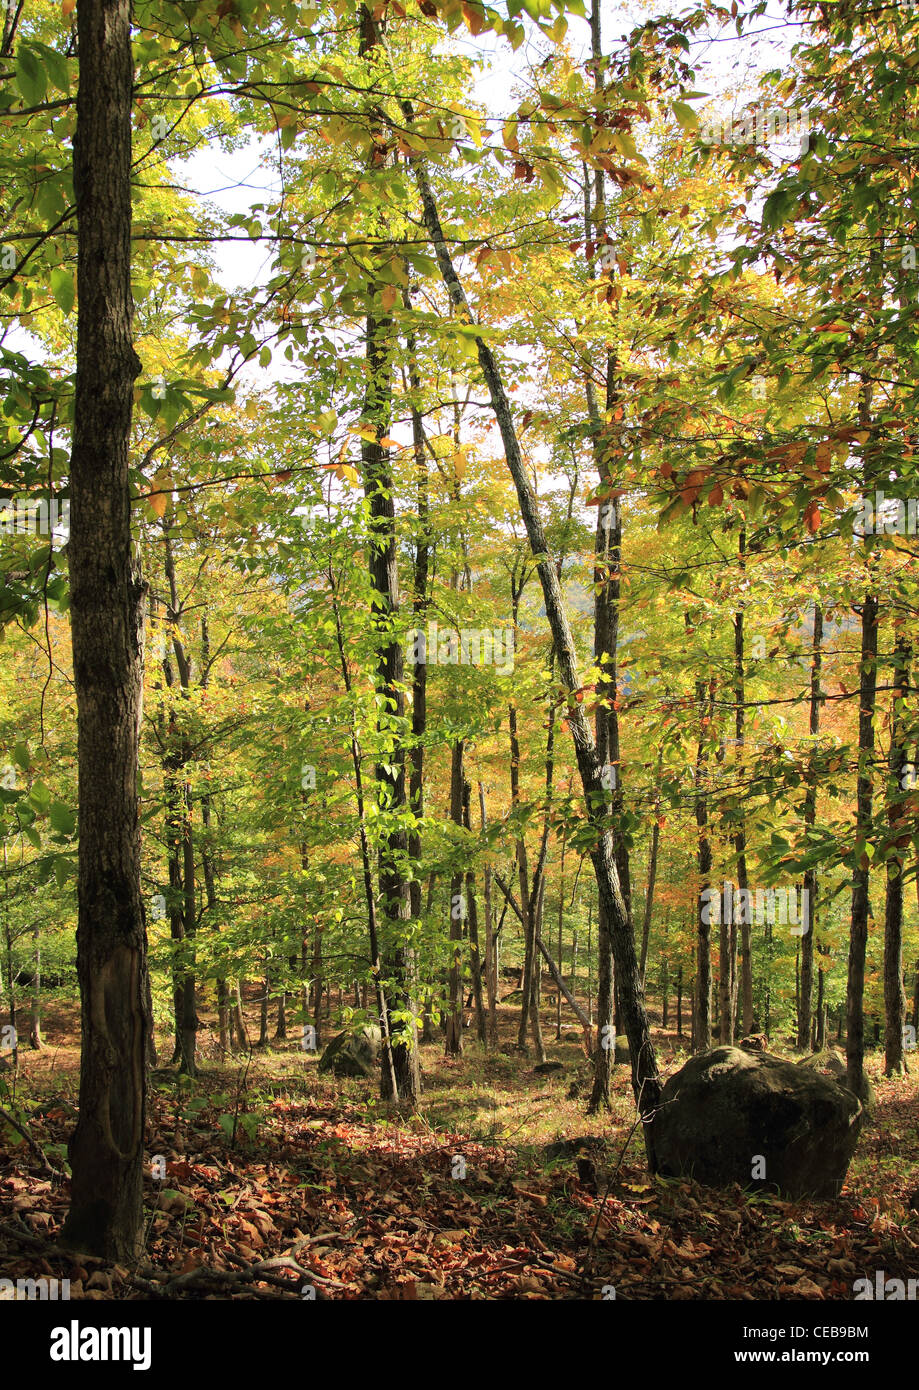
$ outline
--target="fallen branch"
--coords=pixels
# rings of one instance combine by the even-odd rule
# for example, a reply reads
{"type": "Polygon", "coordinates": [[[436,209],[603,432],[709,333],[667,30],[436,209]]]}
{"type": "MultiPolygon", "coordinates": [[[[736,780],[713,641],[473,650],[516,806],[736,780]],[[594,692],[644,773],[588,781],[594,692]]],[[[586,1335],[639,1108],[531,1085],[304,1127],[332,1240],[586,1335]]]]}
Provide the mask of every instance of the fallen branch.
{"type": "Polygon", "coordinates": [[[0,1117],[13,1127],[23,1138],[41,1162],[46,1171],[50,1173],[56,1180],[61,1181],[65,1179],[67,1175],[61,1170],[53,1166],[38,1143],[22,1124],[17,1121],[14,1116],[0,1106],[0,1117]]]}

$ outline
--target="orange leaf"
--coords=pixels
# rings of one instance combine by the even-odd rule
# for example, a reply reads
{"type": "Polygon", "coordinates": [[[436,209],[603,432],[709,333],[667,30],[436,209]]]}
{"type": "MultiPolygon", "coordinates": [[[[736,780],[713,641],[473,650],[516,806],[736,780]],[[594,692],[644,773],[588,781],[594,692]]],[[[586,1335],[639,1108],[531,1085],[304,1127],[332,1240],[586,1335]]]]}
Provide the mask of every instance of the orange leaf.
{"type": "Polygon", "coordinates": [[[473,36],[477,36],[485,27],[485,21],[483,13],[475,5],[464,3],[462,5],[462,12],[468,26],[473,36]]]}
{"type": "Polygon", "coordinates": [[[716,485],[711,491],[708,497],[708,505],[711,507],[719,507],[723,501],[724,495],[721,485],[716,485]]]}
{"type": "Polygon", "coordinates": [[[820,525],[820,515],[819,506],[816,500],[812,500],[805,509],[804,520],[808,530],[811,535],[815,534],[820,525]]]}

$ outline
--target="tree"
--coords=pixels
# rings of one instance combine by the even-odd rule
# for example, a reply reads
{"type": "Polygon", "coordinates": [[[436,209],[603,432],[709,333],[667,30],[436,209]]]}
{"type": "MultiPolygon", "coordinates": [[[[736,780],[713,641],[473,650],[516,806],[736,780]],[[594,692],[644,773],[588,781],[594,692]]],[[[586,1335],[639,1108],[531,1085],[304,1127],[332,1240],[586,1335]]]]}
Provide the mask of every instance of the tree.
{"type": "Polygon", "coordinates": [[[146,1080],[145,1052],[149,1027],[145,921],[141,893],[137,775],[142,683],[144,588],[133,551],[128,473],[133,383],[142,368],[132,344],[131,251],[131,107],[133,72],[130,0],[83,0],[78,13],[80,68],[73,170],[78,230],[78,336],[73,438],[70,467],[72,517],[70,547],[74,673],[78,707],[79,811],[78,960],[82,1030],[79,1118],[68,1148],[72,1170],[71,1204],[62,1236],[65,1244],[108,1259],[127,1260],[137,1254],[142,1232],[142,1174],[146,1080]]]}

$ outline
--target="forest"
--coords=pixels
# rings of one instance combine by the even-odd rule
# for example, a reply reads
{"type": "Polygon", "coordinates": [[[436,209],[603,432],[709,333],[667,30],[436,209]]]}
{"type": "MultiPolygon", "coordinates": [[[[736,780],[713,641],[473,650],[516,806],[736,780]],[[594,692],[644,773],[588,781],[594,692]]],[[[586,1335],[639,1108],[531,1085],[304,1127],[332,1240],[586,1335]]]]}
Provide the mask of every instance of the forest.
{"type": "MultiPolygon", "coordinates": [[[[164,1306],[358,1300],[736,1302],[752,1326],[801,1324],[813,1304],[916,1300],[919,1287],[919,765],[917,519],[919,508],[919,8],[905,0],[616,0],[1,0],[0,78],[0,1301],[73,1301],[85,1326],[129,1302],[131,1324],[164,1306]]],[[[107,1356],[74,1322],[50,1345],[52,1362],[107,1356]]],[[[797,1355],[858,1361],[854,1343],[797,1355]]]]}

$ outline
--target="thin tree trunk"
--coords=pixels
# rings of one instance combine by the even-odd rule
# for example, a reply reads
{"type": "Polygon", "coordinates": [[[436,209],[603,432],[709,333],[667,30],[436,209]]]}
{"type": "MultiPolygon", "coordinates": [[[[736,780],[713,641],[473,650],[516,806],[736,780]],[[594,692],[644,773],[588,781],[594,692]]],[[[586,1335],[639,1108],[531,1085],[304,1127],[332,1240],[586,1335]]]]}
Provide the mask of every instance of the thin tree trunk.
{"type": "MultiPolygon", "coordinates": [[[[650,930],[653,914],[653,905],[658,861],[660,834],[660,804],[657,798],[655,808],[655,815],[652,831],[641,943],[640,970],[643,990],[645,985],[650,930]]],[[[658,760],[658,778],[662,767],[662,758],[658,760]]]]}
{"type": "Polygon", "coordinates": [[[220,976],[216,982],[216,993],[218,1016],[218,1047],[221,1058],[226,1058],[229,1046],[228,1027],[229,1017],[227,984],[224,977],[220,976]]]}
{"type": "Polygon", "coordinates": [[[862,1095],[864,1087],[864,1021],[863,1006],[869,911],[870,861],[864,851],[870,840],[872,826],[874,733],[877,675],[878,623],[878,599],[871,593],[865,595],[862,607],[862,629],[859,692],[859,754],[856,796],[856,833],[859,857],[853,871],[850,940],[847,985],[847,1085],[857,1095],[862,1095]]]}
{"type": "Polygon", "coordinates": [[[699,718],[699,736],[695,769],[695,786],[694,805],[698,838],[697,842],[698,894],[696,905],[696,982],[693,1004],[692,1052],[705,1051],[711,1047],[711,940],[709,892],[711,884],[712,851],[708,828],[707,770],[708,758],[708,731],[713,703],[712,692],[706,705],[706,683],[700,679],[696,683],[696,702],[699,718]]]}
{"type": "Polygon", "coordinates": [[[258,1042],[256,1046],[261,1049],[267,1049],[269,1045],[269,1028],[268,1024],[269,1014],[269,999],[271,983],[267,957],[265,957],[265,972],[261,981],[262,987],[260,1005],[260,1030],[258,1042]]]}
{"type": "MultiPolygon", "coordinates": [[[[466,897],[468,917],[471,973],[478,1040],[485,1046],[487,1042],[486,1017],[483,993],[483,976],[478,927],[478,911],[475,884],[475,874],[470,870],[466,875],[466,897]]],[[[464,780],[463,791],[463,814],[464,826],[471,836],[471,785],[464,780]]]]}
{"type": "Polygon", "coordinates": [[[668,962],[666,957],[664,957],[661,964],[661,982],[662,1010],[661,1025],[663,1029],[667,1029],[669,1022],[668,971],[668,962]]]}
{"type": "Polygon", "coordinates": [[[41,951],[40,928],[37,922],[32,929],[34,946],[33,951],[34,973],[30,1015],[29,1044],[33,1050],[41,1050],[44,1046],[41,1031],[41,951]]]}
{"type": "MultiPolygon", "coordinates": [[[[734,667],[735,739],[738,761],[742,764],[743,758],[745,722],[745,613],[741,602],[734,616],[734,667]]],[[[740,947],[741,964],[740,975],[740,1007],[742,1035],[747,1036],[753,1031],[753,996],[751,914],[744,911],[741,920],[740,947]]],[[[740,901],[750,901],[746,896],[749,889],[746,853],[746,829],[742,818],[740,827],[734,840],[737,868],[738,892],[744,895],[740,901]]],[[[736,922],[732,922],[734,978],[731,1015],[735,1021],[738,1013],[737,1002],[736,958],[736,922]]],[[[739,566],[742,580],[746,569],[746,530],[741,528],[738,545],[739,566]]]]}
{"type": "MultiPolygon", "coordinates": [[[[803,883],[808,918],[807,929],[801,939],[801,968],[797,1034],[797,1046],[802,1049],[810,1047],[816,917],[818,878],[817,868],[813,867],[805,871],[803,883]]],[[[813,648],[811,667],[809,732],[813,742],[813,755],[816,759],[816,742],[820,727],[823,615],[821,605],[815,602],[813,648]]],[[[816,824],[817,782],[816,767],[809,770],[803,817],[806,832],[816,824]]],[[[802,902],[801,925],[804,926],[804,906],[802,902]]]]}
{"type": "Polygon", "coordinates": [[[179,1070],[193,1076],[197,1071],[196,1048],[197,1031],[199,1024],[197,1013],[196,962],[196,905],[194,844],[193,840],[190,784],[186,781],[183,786],[183,915],[186,958],[182,994],[182,1056],[179,1070]]]}
{"type": "MultiPolygon", "coordinates": [[[[491,890],[492,884],[492,870],[486,861],[484,872],[484,907],[485,953],[487,1004],[486,1045],[492,1049],[496,1049],[499,1043],[497,1013],[497,968],[496,945],[493,927],[492,902],[491,890]]],[[[481,828],[484,836],[486,828],[486,811],[484,785],[480,780],[478,786],[481,828]]]]}
{"type": "MultiPolygon", "coordinates": [[[[446,1023],[446,1037],[445,1046],[447,1055],[460,1056],[463,1050],[462,946],[465,919],[464,874],[455,870],[451,877],[449,912],[449,937],[451,944],[448,991],[449,995],[446,1023]]],[[[450,816],[454,826],[463,827],[463,740],[453,742],[451,754],[451,777],[450,816]]]]}
{"type": "Polygon", "coordinates": [[[910,682],[911,647],[904,631],[900,628],[895,636],[891,726],[891,746],[889,767],[888,820],[892,836],[901,833],[886,861],[885,939],[884,943],[885,1045],[885,1075],[904,1075],[908,1070],[904,1048],[904,1031],[906,1016],[906,999],[903,976],[902,948],[905,856],[903,851],[912,842],[911,825],[903,796],[904,770],[907,763],[905,706],[910,682]]]}
{"type": "Polygon", "coordinates": [[[681,963],[678,968],[677,981],[677,1029],[678,1037],[681,1038],[683,1033],[683,967],[681,963]]]}

